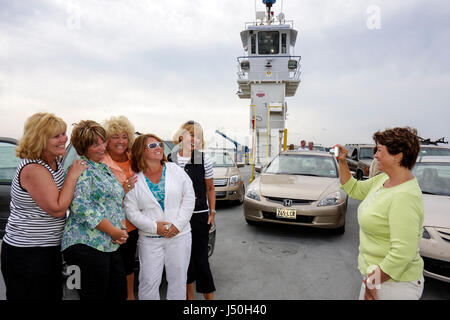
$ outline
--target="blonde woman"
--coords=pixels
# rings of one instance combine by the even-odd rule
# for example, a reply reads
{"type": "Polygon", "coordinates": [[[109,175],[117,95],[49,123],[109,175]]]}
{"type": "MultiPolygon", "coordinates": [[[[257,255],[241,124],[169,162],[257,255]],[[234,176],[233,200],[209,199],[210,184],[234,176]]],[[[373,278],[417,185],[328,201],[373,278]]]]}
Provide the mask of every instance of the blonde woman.
{"type": "MultiPolygon", "coordinates": [[[[106,121],[104,125],[106,132],[106,154],[102,161],[110,168],[124,189],[125,194],[134,188],[137,179],[134,172],[131,167],[131,148],[134,142],[134,127],[130,121],[123,115],[118,117],[112,117],[106,121]]],[[[134,300],[134,274],[133,263],[134,265],[138,236],[138,229],[126,219],[126,228],[129,237],[126,242],[120,246],[119,251],[123,259],[127,278],[127,300],[134,300]]]]}
{"type": "Polygon", "coordinates": [[[62,262],[60,250],[64,226],[66,219],[66,211],[72,200],[77,179],[87,166],[80,160],[74,161],[65,178],[64,170],[60,162],[61,157],[65,154],[65,145],[68,139],[66,133],[66,123],[60,118],[50,113],[36,113],[26,120],[23,136],[16,150],[17,156],[22,159],[17,169],[11,185],[11,210],[2,244],[1,257],[1,269],[6,287],[6,299],[11,300],[62,300],[62,284],[61,274],[62,262]]]}
{"type": "Polygon", "coordinates": [[[194,187],[196,198],[195,208],[190,221],[192,232],[192,246],[191,257],[188,272],[186,299],[189,300],[194,300],[194,283],[196,283],[196,288],[197,292],[202,293],[206,300],[212,300],[214,296],[215,287],[213,278],[208,259],[208,246],[209,230],[213,227],[215,216],[215,206],[216,202],[213,178],[213,168],[211,159],[208,155],[200,151],[204,146],[203,130],[200,124],[194,121],[188,121],[182,125],[175,134],[173,139],[175,144],[180,144],[179,153],[178,151],[169,155],[170,161],[174,162],[184,169],[191,179],[194,187]]]}

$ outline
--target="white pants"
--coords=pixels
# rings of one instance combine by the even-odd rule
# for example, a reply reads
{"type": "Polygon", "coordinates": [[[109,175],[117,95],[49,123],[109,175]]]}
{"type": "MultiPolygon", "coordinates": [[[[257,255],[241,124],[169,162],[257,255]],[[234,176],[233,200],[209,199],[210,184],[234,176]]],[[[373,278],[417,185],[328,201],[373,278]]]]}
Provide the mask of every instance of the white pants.
{"type": "Polygon", "coordinates": [[[159,290],[162,278],[164,266],[166,270],[166,278],[168,283],[167,296],[168,300],[186,300],[186,290],[187,272],[189,264],[191,251],[191,232],[168,239],[164,238],[151,238],[141,235],[139,238],[139,258],[140,262],[139,283],[138,296],[140,300],[160,300],[160,294],[159,290]]]}
{"type": "MultiPolygon", "coordinates": [[[[380,284],[380,289],[377,289],[377,296],[379,300],[419,300],[422,295],[424,287],[424,279],[422,275],[421,279],[413,281],[407,282],[402,282],[388,281],[380,284]]],[[[366,284],[362,283],[359,300],[364,300],[365,289],[365,285],[366,284]]]]}

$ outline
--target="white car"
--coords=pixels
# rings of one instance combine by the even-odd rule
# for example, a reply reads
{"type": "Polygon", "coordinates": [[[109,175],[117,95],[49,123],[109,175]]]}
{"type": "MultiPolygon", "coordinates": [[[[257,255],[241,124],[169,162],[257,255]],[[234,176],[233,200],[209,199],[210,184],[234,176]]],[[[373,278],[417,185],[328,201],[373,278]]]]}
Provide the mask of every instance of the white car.
{"type": "Polygon", "coordinates": [[[450,157],[446,156],[420,156],[417,162],[413,169],[413,173],[417,178],[423,194],[424,206],[424,225],[423,236],[420,243],[420,253],[425,263],[424,270],[424,275],[433,278],[450,283],[450,157]]]}

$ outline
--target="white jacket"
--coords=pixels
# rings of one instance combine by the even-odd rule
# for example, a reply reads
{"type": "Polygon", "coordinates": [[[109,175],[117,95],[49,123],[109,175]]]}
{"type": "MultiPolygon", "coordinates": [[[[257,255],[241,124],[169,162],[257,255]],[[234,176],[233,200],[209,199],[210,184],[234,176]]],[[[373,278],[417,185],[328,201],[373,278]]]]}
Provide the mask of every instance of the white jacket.
{"type": "Polygon", "coordinates": [[[126,194],[124,201],[124,206],[127,218],[132,224],[138,228],[140,235],[153,236],[157,235],[157,222],[165,221],[173,224],[179,231],[179,235],[185,234],[191,231],[190,221],[195,205],[195,195],[191,180],[184,170],[174,163],[167,162],[165,176],[165,195],[164,204],[165,210],[164,213],[160,205],[147,185],[144,174],[140,171],[137,175],[138,179],[134,188],[126,194]]]}

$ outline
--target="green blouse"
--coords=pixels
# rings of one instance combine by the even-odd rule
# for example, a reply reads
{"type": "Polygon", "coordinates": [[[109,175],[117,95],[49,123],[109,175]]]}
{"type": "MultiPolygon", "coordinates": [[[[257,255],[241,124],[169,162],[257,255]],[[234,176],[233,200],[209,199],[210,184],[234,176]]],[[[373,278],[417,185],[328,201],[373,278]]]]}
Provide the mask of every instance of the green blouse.
{"type": "Polygon", "coordinates": [[[360,227],[360,241],[358,261],[358,268],[363,275],[368,275],[378,266],[395,281],[412,281],[420,279],[423,273],[423,261],[419,254],[419,244],[422,237],[424,212],[422,194],[416,178],[393,187],[386,188],[382,185],[390,178],[384,173],[365,181],[358,181],[352,177],[341,187],[349,196],[362,201],[358,208],[358,220],[360,227]]]}
{"type": "Polygon", "coordinates": [[[121,220],[125,220],[125,214],[123,209],[122,202],[124,195],[124,191],[120,183],[107,165],[100,163],[93,162],[82,156],[81,158],[88,162],[88,168],[82,173],[78,179],[70,209],[70,214],[65,227],[62,242],[62,250],[76,244],[84,244],[103,252],[112,252],[118,249],[120,245],[112,243],[112,238],[107,234],[95,228],[103,219],[107,219],[116,227],[121,228],[121,220]]]}

